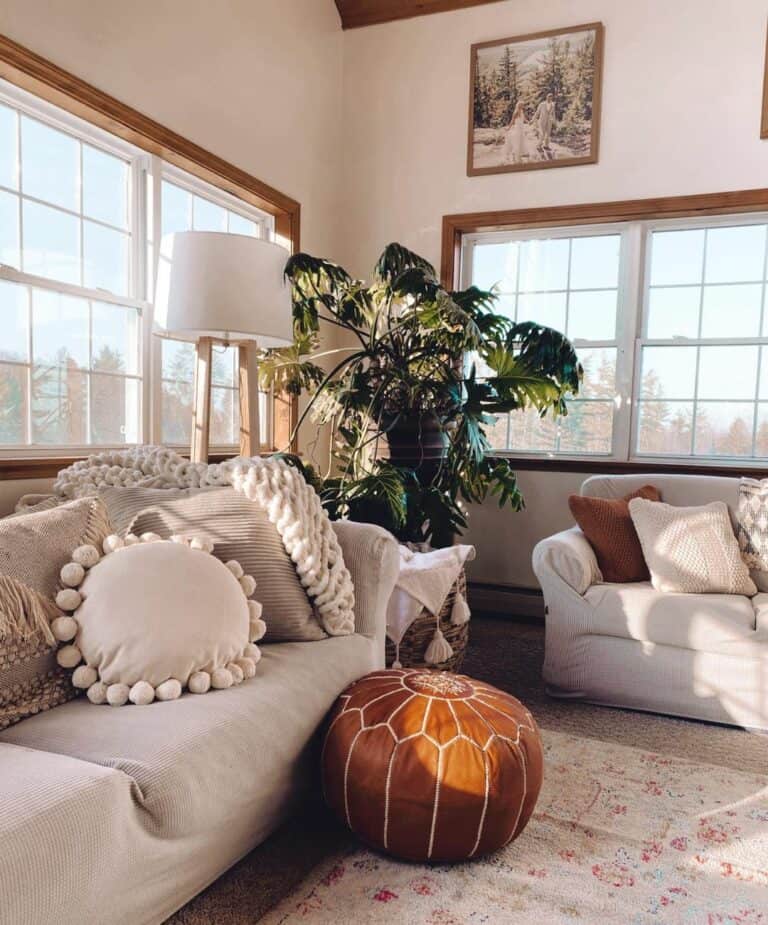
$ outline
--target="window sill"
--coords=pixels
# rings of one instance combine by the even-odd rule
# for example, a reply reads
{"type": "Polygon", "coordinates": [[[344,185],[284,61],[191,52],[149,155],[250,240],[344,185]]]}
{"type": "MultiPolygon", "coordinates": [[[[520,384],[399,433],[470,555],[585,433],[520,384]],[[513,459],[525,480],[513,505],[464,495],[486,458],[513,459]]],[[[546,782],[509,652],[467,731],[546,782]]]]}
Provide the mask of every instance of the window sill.
{"type": "MultiPolygon", "coordinates": [[[[56,477],[61,469],[65,468],[77,461],[87,458],[84,454],[66,456],[12,457],[0,458],[0,482],[4,481],[46,479],[52,479],[56,477]]],[[[209,462],[218,463],[237,455],[237,449],[225,452],[210,452],[209,457],[209,462]]],[[[263,455],[270,455],[276,451],[272,449],[263,449],[263,455]]],[[[100,451],[94,447],[94,452],[100,451]]]]}
{"type": "Polygon", "coordinates": [[[645,461],[624,461],[603,457],[585,459],[550,457],[525,457],[499,453],[497,457],[508,460],[514,469],[520,471],[565,472],[595,474],[638,474],[642,473],[700,475],[763,478],[768,478],[768,462],[763,466],[757,466],[751,461],[747,461],[743,467],[736,463],[717,463],[649,460],[645,461]]]}

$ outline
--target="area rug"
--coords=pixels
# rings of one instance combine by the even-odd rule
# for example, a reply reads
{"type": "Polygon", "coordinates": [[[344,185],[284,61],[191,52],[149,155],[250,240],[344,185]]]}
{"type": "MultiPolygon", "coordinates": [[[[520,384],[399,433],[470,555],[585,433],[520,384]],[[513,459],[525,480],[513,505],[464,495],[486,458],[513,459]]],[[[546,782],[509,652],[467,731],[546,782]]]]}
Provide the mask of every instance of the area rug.
{"type": "Polygon", "coordinates": [[[768,922],[768,777],[544,729],[546,777],[537,809],[527,829],[515,843],[481,861],[455,866],[405,864],[358,846],[340,851],[310,874],[288,898],[260,920],[261,925],[320,925],[406,923],[413,925],[503,925],[575,922],[647,925],[654,922],[757,925],[768,922]]]}
{"type": "MultiPolygon", "coordinates": [[[[549,743],[553,733],[563,733],[590,742],[593,753],[603,757],[610,746],[619,745],[685,760],[693,757],[701,764],[716,765],[715,772],[729,774],[734,770],[764,776],[768,767],[768,738],[730,727],[548,698],[540,676],[544,652],[544,626],[537,622],[527,623],[473,615],[469,645],[462,672],[495,685],[521,699],[531,710],[549,743]]],[[[171,917],[165,925],[254,925],[284,898],[304,896],[318,878],[306,880],[321,863],[329,870],[327,861],[357,844],[346,828],[335,821],[320,803],[313,803],[171,917]],[[304,894],[294,891],[303,883],[304,894]]],[[[718,925],[729,920],[692,912],[685,925],[718,925]]],[[[532,822],[513,851],[527,851],[537,822],[532,822]]],[[[493,923],[492,919],[482,919],[482,901],[477,901],[471,923],[493,923]]],[[[424,922],[424,918],[393,917],[389,921],[405,925],[424,922]]],[[[655,921],[660,925],[672,921],[662,910],[655,921]]],[[[578,886],[569,889],[568,896],[579,895],[583,885],[579,880],[578,886]]],[[[598,925],[591,919],[581,919],[582,925],[598,925]]],[[[349,920],[342,916],[336,925],[349,925],[349,920]]],[[[468,874],[460,868],[455,874],[466,879],[468,874]]],[[[307,915],[302,922],[311,925],[313,918],[307,915]]],[[[558,921],[569,922],[569,916],[562,915],[558,921]]],[[[353,924],[365,925],[365,916],[353,924]]],[[[761,921],[744,919],[746,925],[761,921]]]]}

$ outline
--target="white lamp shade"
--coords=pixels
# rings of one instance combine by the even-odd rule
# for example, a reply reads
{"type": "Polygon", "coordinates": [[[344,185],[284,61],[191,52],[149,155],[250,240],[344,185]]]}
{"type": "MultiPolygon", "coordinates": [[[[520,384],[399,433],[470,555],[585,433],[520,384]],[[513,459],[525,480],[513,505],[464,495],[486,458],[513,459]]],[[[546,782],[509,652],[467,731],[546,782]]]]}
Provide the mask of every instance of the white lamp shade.
{"type": "Polygon", "coordinates": [[[202,335],[225,339],[254,339],[264,348],[287,346],[293,342],[293,334],[290,287],[282,274],[289,255],[287,250],[279,245],[253,237],[215,232],[185,231],[163,237],[155,295],[155,320],[158,334],[185,340],[197,341],[202,335]]]}

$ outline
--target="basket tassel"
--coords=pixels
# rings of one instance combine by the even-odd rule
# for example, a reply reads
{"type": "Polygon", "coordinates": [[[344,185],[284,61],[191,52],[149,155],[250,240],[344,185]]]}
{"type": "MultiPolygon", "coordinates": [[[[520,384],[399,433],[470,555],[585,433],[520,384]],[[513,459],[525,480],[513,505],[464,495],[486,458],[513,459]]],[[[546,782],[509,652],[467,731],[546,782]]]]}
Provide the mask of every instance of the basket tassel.
{"type": "Polygon", "coordinates": [[[451,613],[451,624],[455,626],[463,625],[469,621],[471,616],[471,611],[463,595],[457,590],[451,613]]]}
{"type": "Polygon", "coordinates": [[[446,661],[454,654],[451,645],[445,638],[438,626],[432,640],[427,648],[424,656],[425,662],[432,665],[436,665],[446,661]]]}

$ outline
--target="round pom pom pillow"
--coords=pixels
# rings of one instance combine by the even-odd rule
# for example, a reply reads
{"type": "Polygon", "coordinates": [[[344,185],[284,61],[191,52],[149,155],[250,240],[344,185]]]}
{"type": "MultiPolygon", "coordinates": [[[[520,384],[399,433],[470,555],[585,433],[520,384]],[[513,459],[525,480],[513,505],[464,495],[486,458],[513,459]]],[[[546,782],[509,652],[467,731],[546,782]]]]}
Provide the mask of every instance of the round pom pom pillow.
{"type": "Polygon", "coordinates": [[[227,688],[254,676],[260,653],[255,643],[266,631],[259,602],[247,600],[255,582],[235,560],[224,564],[211,555],[213,545],[206,539],[175,537],[165,542],[153,533],[139,537],[110,536],[103,543],[103,554],[93,546],[79,546],[61,572],[62,589],[55,600],[60,608],[72,614],[55,619],[50,628],[63,644],[56,655],[60,665],[73,671],[72,684],[85,690],[93,703],[117,706],[177,699],[185,688],[194,693],[227,688]]]}

